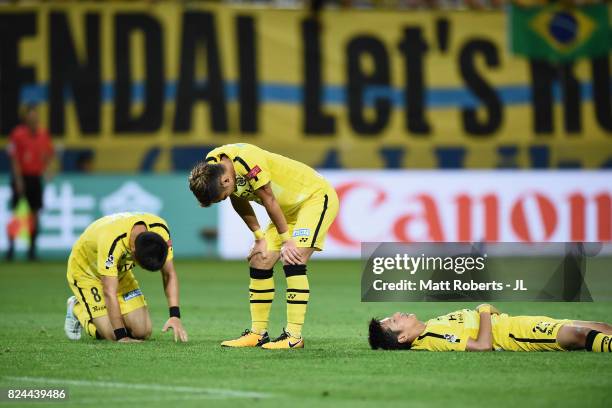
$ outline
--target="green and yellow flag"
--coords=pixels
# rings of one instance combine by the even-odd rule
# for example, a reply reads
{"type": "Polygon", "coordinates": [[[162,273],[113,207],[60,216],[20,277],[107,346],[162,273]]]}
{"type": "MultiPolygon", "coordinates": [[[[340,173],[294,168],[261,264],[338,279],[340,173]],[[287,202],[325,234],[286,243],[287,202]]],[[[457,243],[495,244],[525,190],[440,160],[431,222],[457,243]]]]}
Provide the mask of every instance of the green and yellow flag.
{"type": "Polygon", "coordinates": [[[590,58],[604,56],[610,52],[610,26],[608,14],[608,5],[598,4],[579,6],[570,6],[559,4],[554,4],[545,6],[523,7],[515,5],[510,6],[509,24],[511,47],[512,52],[536,60],[547,60],[551,62],[567,62],[582,58],[590,58]]]}

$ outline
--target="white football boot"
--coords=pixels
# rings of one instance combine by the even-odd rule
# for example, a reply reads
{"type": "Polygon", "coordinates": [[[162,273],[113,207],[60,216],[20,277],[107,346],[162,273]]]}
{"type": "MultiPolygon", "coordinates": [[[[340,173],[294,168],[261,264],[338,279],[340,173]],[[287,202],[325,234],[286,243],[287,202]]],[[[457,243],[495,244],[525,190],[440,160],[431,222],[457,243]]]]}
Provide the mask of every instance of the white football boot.
{"type": "Polygon", "coordinates": [[[66,336],[71,340],[80,340],[82,333],[82,327],[79,321],[75,316],[73,312],[74,307],[77,302],[76,296],[72,296],[67,299],[66,306],[67,304],[65,323],[64,328],[66,336]]]}

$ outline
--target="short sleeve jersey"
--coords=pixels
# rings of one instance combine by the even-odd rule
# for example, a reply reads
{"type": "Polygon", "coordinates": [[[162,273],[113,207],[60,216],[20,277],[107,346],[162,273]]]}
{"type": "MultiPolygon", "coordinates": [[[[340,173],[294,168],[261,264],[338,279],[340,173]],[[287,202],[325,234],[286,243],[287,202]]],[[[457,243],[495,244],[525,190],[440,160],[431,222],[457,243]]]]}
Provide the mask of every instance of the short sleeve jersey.
{"type": "Polygon", "coordinates": [[[159,234],[168,244],[168,252],[167,261],[173,260],[173,249],[168,226],[165,220],[153,214],[143,213],[126,212],[109,215],[101,218],[92,223],[82,234],[73,247],[73,257],[80,271],[92,278],[99,279],[103,276],[116,276],[120,278],[136,266],[129,246],[131,231],[135,224],[141,223],[145,225],[149,231],[159,234]]]}
{"type": "Polygon", "coordinates": [[[253,145],[244,143],[237,143],[220,146],[209,153],[206,157],[206,161],[210,163],[218,163],[225,155],[231,160],[236,174],[236,190],[233,194],[244,199],[261,203],[259,199],[255,194],[256,190],[269,183],[282,210],[286,213],[298,207],[316,192],[327,188],[329,184],[320,174],[307,165],[278,154],[272,153],[253,145]]]}
{"type": "Polygon", "coordinates": [[[478,312],[467,309],[463,309],[441,316],[432,319],[426,322],[426,328],[423,333],[414,340],[411,349],[416,350],[443,351],[466,351],[468,337],[477,338],[480,320],[478,312]]]}

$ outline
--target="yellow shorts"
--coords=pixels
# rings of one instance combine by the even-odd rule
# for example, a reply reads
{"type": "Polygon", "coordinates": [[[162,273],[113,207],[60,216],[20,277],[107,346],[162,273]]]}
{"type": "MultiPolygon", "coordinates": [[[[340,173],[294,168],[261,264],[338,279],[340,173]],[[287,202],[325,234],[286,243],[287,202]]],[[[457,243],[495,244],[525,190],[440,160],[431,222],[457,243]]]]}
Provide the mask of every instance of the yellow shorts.
{"type": "Polygon", "coordinates": [[[508,333],[509,340],[508,341],[510,348],[514,351],[565,351],[557,341],[557,335],[559,330],[563,325],[572,323],[572,320],[559,320],[544,316],[516,316],[509,318],[508,333]]]}
{"type": "MultiPolygon", "coordinates": [[[[315,194],[310,198],[304,202],[294,214],[285,214],[291,236],[296,243],[296,247],[306,248],[311,247],[318,251],[323,250],[325,238],[328,230],[335,219],[339,209],[339,201],[335,190],[331,187],[326,190],[315,194]]],[[[279,251],[282,245],[282,241],[275,226],[271,221],[265,232],[265,236],[268,246],[268,251],[279,251]]]]}
{"type": "MultiPolygon", "coordinates": [[[[67,276],[69,286],[79,302],[83,303],[91,319],[108,315],[104,299],[102,281],[85,276],[78,273],[73,274],[69,269],[67,276]]],[[[146,300],[133,273],[129,271],[119,279],[117,294],[118,301],[120,306],[121,314],[124,315],[143,307],[147,306],[146,300]]]]}

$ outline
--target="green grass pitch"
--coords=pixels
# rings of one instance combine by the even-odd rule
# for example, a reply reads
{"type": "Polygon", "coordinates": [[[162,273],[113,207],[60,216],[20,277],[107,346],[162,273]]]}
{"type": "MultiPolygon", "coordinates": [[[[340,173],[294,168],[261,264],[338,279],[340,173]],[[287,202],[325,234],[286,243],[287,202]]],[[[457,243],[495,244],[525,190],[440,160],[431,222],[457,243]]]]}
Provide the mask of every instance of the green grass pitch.
{"type": "MultiPolygon", "coordinates": [[[[309,268],[311,299],[305,330],[306,349],[285,352],[221,349],[219,341],[239,335],[249,324],[247,293],[248,271],[245,262],[177,261],[181,285],[181,311],[191,341],[187,344],[175,344],[171,335],[159,333],[168,313],[159,274],[138,270],[136,274],[149,303],[154,324],[152,340],[142,344],[121,344],[84,339],[78,342],[67,341],[63,332],[65,301],[70,293],[66,284],[64,263],[0,263],[0,387],[68,387],[70,399],[61,405],[78,407],[97,406],[196,407],[283,406],[287,407],[444,406],[579,406],[584,407],[609,406],[612,395],[612,355],[581,353],[471,353],[385,352],[369,350],[366,337],[368,318],[374,315],[382,316],[396,310],[413,311],[423,320],[456,309],[476,306],[472,303],[360,303],[360,266],[358,262],[313,262],[309,268]]],[[[611,303],[501,303],[499,309],[514,314],[539,314],[562,318],[612,321],[611,303]]],[[[271,316],[271,335],[278,336],[285,320],[284,279],[281,268],[276,267],[277,293],[271,316]]],[[[3,401],[0,406],[40,406],[49,404],[3,401]]]]}

